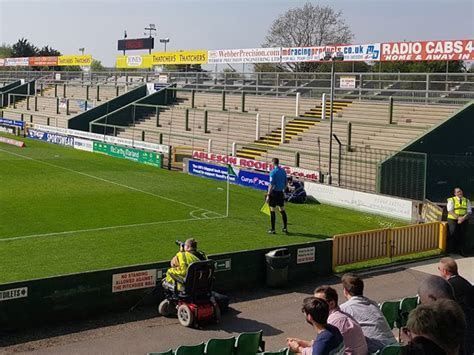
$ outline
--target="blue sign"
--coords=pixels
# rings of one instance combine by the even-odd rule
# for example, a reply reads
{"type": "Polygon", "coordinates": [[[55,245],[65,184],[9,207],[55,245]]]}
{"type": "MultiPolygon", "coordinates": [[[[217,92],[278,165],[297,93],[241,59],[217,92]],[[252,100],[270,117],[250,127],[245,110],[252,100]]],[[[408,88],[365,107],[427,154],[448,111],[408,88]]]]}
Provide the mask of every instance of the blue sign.
{"type": "Polygon", "coordinates": [[[0,118],[0,124],[17,127],[24,128],[25,124],[25,122],[23,121],[8,119],[4,118],[0,118]]]}
{"type": "MultiPolygon", "coordinates": [[[[188,170],[190,174],[222,181],[227,181],[227,167],[223,166],[206,163],[198,161],[189,160],[188,166],[188,170]]],[[[236,176],[230,176],[230,183],[236,183],[236,176]]]]}
{"type": "MultiPolygon", "coordinates": [[[[188,165],[188,170],[190,174],[222,181],[227,181],[227,167],[193,160],[189,160],[188,165]]],[[[250,187],[262,190],[267,190],[269,183],[269,175],[252,171],[240,170],[237,176],[230,176],[230,183],[236,184],[247,187],[250,187]]]]}
{"type": "Polygon", "coordinates": [[[31,130],[28,130],[28,137],[34,139],[40,140],[51,143],[56,144],[73,147],[74,145],[74,137],[61,135],[53,133],[38,131],[33,129],[29,129],[31,130]]]}
{"type": "Polygon", "coordinates": [[[240,170],[238,175],[238,184],[243,186],[250,187],[262,190],[268,190],[269,182],[269,175],[267,174],[259,173],[251,171],[240,170]]]}

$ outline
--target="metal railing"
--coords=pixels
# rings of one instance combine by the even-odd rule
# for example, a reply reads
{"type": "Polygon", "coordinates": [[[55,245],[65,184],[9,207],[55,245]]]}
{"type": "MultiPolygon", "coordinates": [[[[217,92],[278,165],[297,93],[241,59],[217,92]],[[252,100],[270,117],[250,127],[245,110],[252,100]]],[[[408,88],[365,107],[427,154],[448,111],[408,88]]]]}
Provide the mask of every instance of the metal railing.
{"type": "MultiPolygon", "coordinates": [[[[172,72],[158,73],[142,71],[111,71],[92,73],[66,71],[61,73],[60,82],[96,84],[100,83],[114,85],[123,84],[128,86],[134,83],[158,82],[161,76],[166,75],[170,83],[176,83],[179,87],[199,89],[223,90],[235,93],[247,92],[259,95],[284,96],[293,96],[298,92],[307,97],[320,97],[322,93],[328,93],[330,88],[330,73],[298,73],[280,72],[258,73],[216,72],[172,72]]],[[[370,99],[387,100],[391,95],[402,101],[447,104],[461,104],[474,99],[474,73],[364,73],[346,72],[336,74],[336,98],[342,98],[362,100],[370,99]],[[340,78],[348,76],[354,77],[355,88],[340,88],[340,78]]],[[[0,76],[0,81],[18,78],[23,78],[28,80],[39,79],[45,76],[44,72],[20,71],[1,71],[0,76]]],[[[53,71],[53,75],[48,77],[48,83],[56,75],[53,71]]]]}

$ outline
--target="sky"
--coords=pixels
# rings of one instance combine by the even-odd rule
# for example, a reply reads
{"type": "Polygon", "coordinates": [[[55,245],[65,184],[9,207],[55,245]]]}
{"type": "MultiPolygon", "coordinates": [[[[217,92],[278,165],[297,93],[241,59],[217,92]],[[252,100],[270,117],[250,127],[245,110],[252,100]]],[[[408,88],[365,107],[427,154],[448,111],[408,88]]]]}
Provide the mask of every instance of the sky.
{"type": "MultiPolygon", "coordinates": [[[[167,46],[167,51],[202,49],[249,48],[260,47],[273,20],[291,8],[301,6],[306,2],[330,6],[337,10],[342,10],[345,19],[354,34],[354,43],[362,43],[411,40],[474,39],[474,0],[328,0],[324,1],[304,0],[172,0],[101,0],[97,1],[83,0],[0,0],[0,43],[14,44],[19,38],[24,37],[39,47],[49,45],[66,55],[79,53],[79,48],[84,47],[86,52],[107,66],[113,66],[117,55],[117,40],[123,37],[123,31],[127,30],[128,38],[144,37],[144,28],[152,22],[158,29],[155,41],[155,51],[162,50],[162,44],[156,39],[169,37],[170,41],[167,46]]],[[[133,55],[146,52],[134,51],[133,55]]]]}

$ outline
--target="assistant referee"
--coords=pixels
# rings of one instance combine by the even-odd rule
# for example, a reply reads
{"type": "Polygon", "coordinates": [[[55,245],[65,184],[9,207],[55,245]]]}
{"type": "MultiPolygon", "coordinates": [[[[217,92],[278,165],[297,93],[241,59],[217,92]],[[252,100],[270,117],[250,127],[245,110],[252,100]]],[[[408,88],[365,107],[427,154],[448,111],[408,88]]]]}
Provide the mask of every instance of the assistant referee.
{"type": "Polygon", "coordinates": [[[275,211],[275,207],[279,206],[278,207],[282,217],[283,223],[283,233],[288,233],[287,224],[287,217],[284,206],[284,190],[286,186],[287,178],[286,171],[279,166],[279,158],[273,158],[272,161],[274,168],[270,174],[270,182],[267,195],[266,200],[269,205],[270,209],[271,225],[271,229],[267,232],[270,234],[275,234],[275,222],[276,218],[275,211]]]}

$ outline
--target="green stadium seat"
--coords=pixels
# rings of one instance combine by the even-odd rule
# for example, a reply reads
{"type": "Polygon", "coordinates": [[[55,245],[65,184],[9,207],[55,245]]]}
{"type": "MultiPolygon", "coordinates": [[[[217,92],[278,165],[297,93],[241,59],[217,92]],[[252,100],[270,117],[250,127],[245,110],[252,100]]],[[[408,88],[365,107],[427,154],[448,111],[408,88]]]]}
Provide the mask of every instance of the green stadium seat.
{"type": "Polygon", "coordinates": [[[394,327],[399,327],[400,321],[400,301],[386,301],[381,304],[380,307],[381,310],[391,329],[396,328],[394,327]]]}
{"type": "Polygon", "coordinates": [[[262,338],[263,331],[261,330],[257,332],[248,332],[242,333],[237,337],[235,345],[235,355],[250,355],[256,354],[260,350],[264,351],[264,347],[263,343],[262,338]]]}
{"type": "Polygon", "coordinates": [[[398,344],[391,344],[384,347],[378,354],[379,355],[401,355],[403,350],[404,345],[396,343],[398,344]]]}
{"type": "Polygon", "coordinates": [[[231,337],[233,338],[217,339],[209,339],[205,346],[205,354],[208,355],[232,355],[234,351],[235,340],[236,341],[235,337],[231,337]]]}
{"type": "Polygon", "coordinates": [[[174,355],[173,350],[171,349],[167,350],[169,351],[163,352],[151,352],[146,355],[174,355]]]}
{"type": "Polygon", "coordinates": [[[175,355],[204,355],[205,343],[200,343],[202,344],[187,346],[188,345],[183,345],[178,347],[175,352],[175,355]]]}
{"type": "Polygon", "coordinates": [[[418,298],[416,295],[415,297],[411,297],[403,298],[400,303],[400,325],[401,327],[406,326],[407,319],[410,312],[417,307],[418,303],[418,298]]]}

